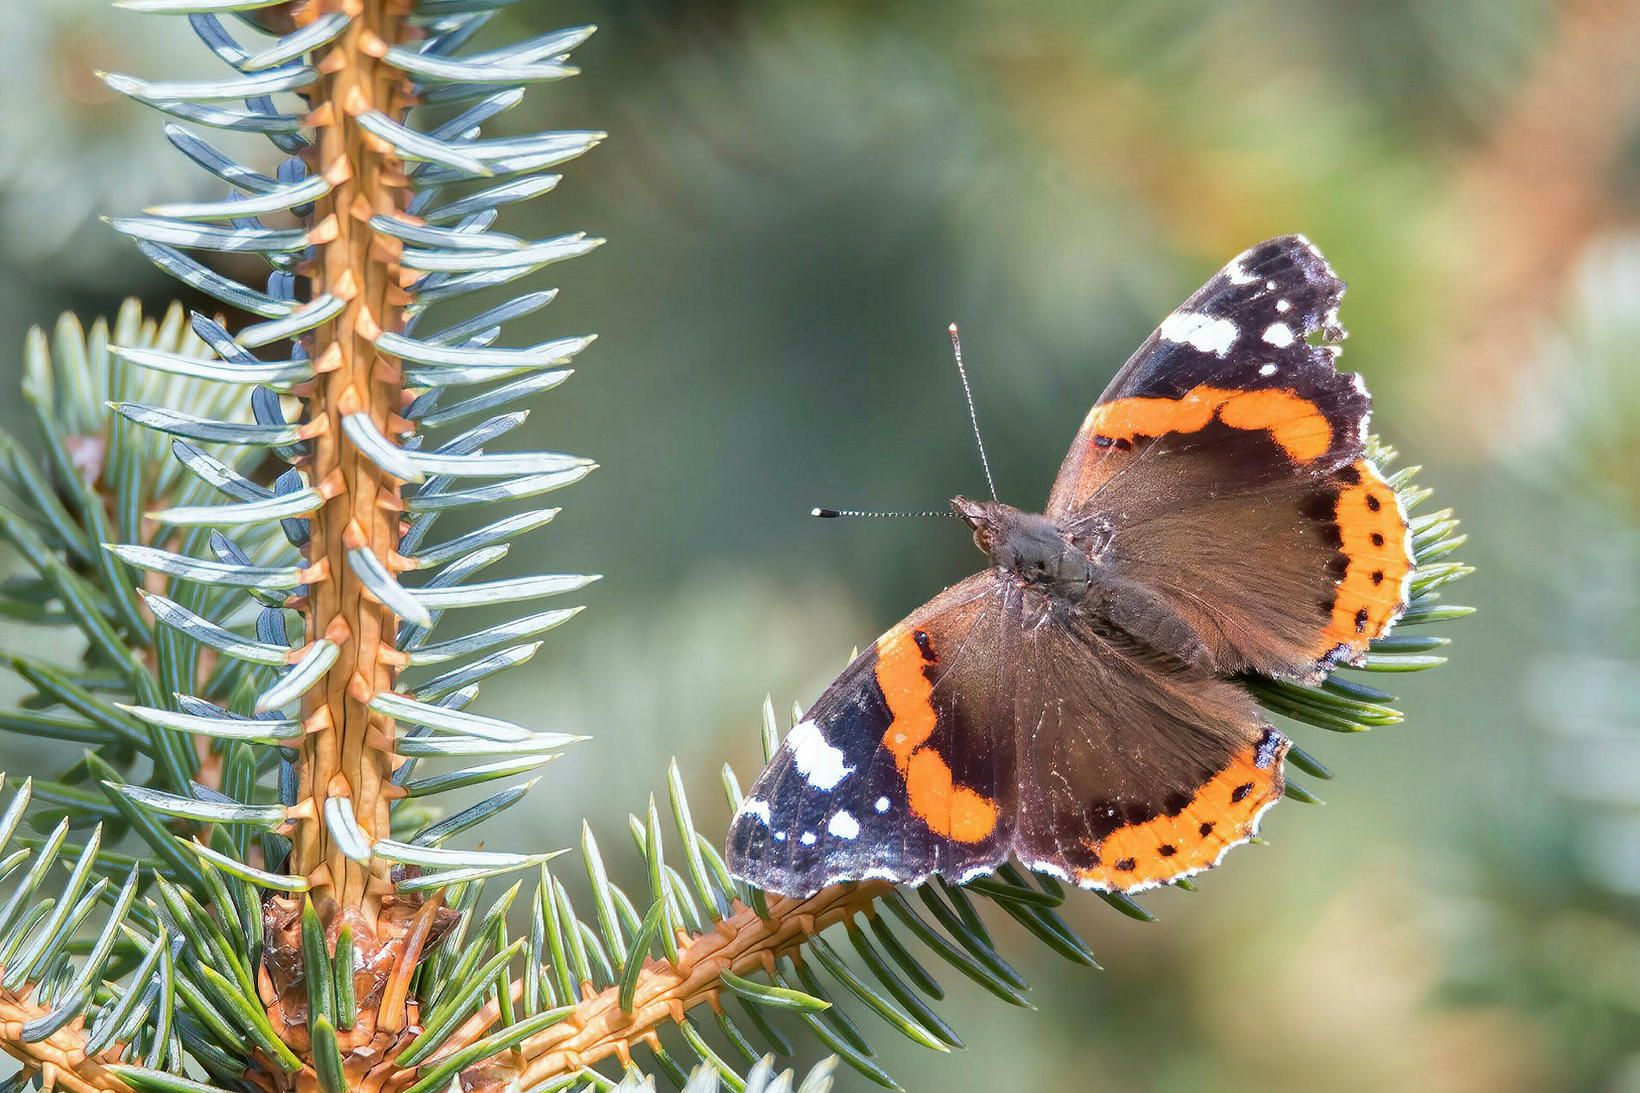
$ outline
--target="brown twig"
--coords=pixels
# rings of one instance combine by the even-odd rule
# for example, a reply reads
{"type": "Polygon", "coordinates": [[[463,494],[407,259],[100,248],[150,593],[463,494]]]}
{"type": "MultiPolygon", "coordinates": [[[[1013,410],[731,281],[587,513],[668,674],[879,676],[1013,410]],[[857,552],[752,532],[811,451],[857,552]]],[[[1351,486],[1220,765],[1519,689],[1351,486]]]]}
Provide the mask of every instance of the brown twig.
{"type": "MultiPolygon", "coordinates": [[[[516,1062],[518,1088],[529,1088],[551,1078],[574,1072],[613,1056],[628,1063],[633,1045],[655,1042],[661,1027],[682,1021],[689,1010],[704,1004],[717,1007],[722,988],[721,975],[725,970],[741,975],[773,968],[776,959],[832,925],[870,911],[875,902],[891,890],[891,885],[877,881],[832,887],[806,899],[769,897],[767,918],[740,904],[712,930],[699,935],[681,935],[677,965],[660,959],[649,960],[640,972],[630,1015],[620,1009],[617,987],[610,987],[596,994],[585,992],[573,1015],[524,1042],[516,1062]]],[[[484,1036],[499,1017],[494,1001],[454,1032],[440,1052],[441,1057],[459,1050],[484,1036]]],[[[482,1064],[462,1076],[477,1081],[482,1064]]],[[[513,982],[513,998],[522,997],[522,982],[513,982]]]]}
{"type": "Polygon", "coordinates": [[[307,635],[339,641],[341,653],[324,680],[304,698],[303,716],[311,730],[303,742],[298,802],[309,806],[293,821],[291,870],[310,879],[315,903],[333,901],[338,910],[356,909],[371,923],[391,886],[384,861],[365,865],[345,857],[329,836],[322,809],[330,798],[346,797],[367,836],[385,837],[389,829],[392,721],[368,709],[371,698],[394,687],[397,663],[389,656],[399,618],[367,593],[346,562],[348,550],[365,549],[392,570],[400,535],[400,485],[343,438],[342,418],[349,413],[364,413],[385,435],[398,432],[403,399],[399,364],[375,350],[378,335],[402,327],[407,295],[400,284],[399,244],[370,230],[372,215],[402,215],[408,190],[403,165],[389,146],[359,125],[360,115],[374,110],[401,119],[411,102],[406,74],[382,60],[388,47],[411,38],[408,0],[327,0],[324,9],[340,8],[354,17],[345,32],[314,58],[321,79],[309,95],[316,138],[308,167],[329,180],[333,189],[316,204],[309,222],[315,253],[306,269],[316,295],[327,293],[345,300],[344,311],[314,331],[312,352],[318,374],[306,403],[315,434],[306,468],[311,481],[327,484],[333,494],[310,517],[309,565],[328,563],[327,579],[313,581],[304,608],[307,635]]]}
{"type": "Polygon", "coordinates": [[[129,1087],[99,1060],[85,1057],[84,1047],[86,1039],[82,1020],[76,1019],[46,1038],[32,1042],[25,1041],[22,1034],[23,1026],[47,1014],[48,1010],[11,991],[0,991],[0,1048],[27,1069],[40,1072],[44,1089],[58,1088],[74,1093],[129,1093],[129,1087]]]}

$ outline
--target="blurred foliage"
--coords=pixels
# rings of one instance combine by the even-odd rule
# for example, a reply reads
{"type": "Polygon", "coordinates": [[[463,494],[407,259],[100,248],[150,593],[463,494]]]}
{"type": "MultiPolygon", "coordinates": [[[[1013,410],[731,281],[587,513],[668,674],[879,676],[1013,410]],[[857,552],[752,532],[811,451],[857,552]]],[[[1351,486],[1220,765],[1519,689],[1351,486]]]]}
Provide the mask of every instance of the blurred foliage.
{"type": "MultiPolygon", "coordinates": [[[[141,258],[97,220],[98,216],[130,213],[161,198],[179,199],[205,193],[207,178],[187,168],[159,137],[142,108],[123,99],[97,79],[97,70],[133,71],[163,65],[181,79],[209,71],[209,55],[169,32],[165,22],[118,10],[103,0],[0,0],[0,71],[5,71],[0,139],[0,299],[0,321],[14,346],[26,327],[69,308],[108,315],[135,285],[159,286],[141,258]]],[[[15,426],[16,418],[0,415],[0,422],[15,426]]]]}
{"type": "Polygon", "coordinates": [[[1473,832],[1468,845],[1475,858],[1467,871],[1470,931],[1454,937],[1452,973],[1440,996],[1456,1004],[1505,1006],[1530,1017],[1546,1054],[1558,1061],[1565,1089],[1640,1089],[1640,582],[1640,450],[1634,447],[1640,400],[1633,364],[1640,333],[1640,238],[1616,232],[1588,250],[1566,287],[1560,312],[1545,323],[1523,380],[1514,424],[1523,440],[1509,464],[1553,567],[1530,566],[1518,558],[1519,574],[1552,597],[1558,611],[1545,621],[1557,649],[1534,660],[1525,678],[1526,713],[1541,735],[1532,741],[1549,798],[1528,824],[1497,817],[1513,834],[1506,842],[1473,832]]]}

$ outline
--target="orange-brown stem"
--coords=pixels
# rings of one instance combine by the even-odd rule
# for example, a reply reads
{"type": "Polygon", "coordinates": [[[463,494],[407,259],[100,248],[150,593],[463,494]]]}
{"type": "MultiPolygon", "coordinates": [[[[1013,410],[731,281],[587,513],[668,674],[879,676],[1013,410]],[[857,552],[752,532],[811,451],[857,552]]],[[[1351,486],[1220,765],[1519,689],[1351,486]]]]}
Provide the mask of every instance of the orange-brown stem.
{"type": "MultiPolygon", "coordinates": [[[[648,961],[639,974],[631,1014],[621,1012],[617,987],[583,997],[572,1016],[524,1042],[516,1058],[501,1062],[518,1088],[530,1088],[544,1081],[614,1057],[626,1062],[634,1045],[653,1040],[664,1025],[681,1021],[687,1011],[702,1004],[718,1005],[722,971],[743,975],[773,966],[774,961],[825,928],[871,910],[874,903],[892,889],[883,881],[834,886],[806,899],[769,897],[767,919],[741,904],[706,934],[681,938],[678,964],[659,959],[648,961]]],[[[439,1054],[448,1055],[485,1036],[499,1017],[494,1001],[451,1036],[439,1054]]],[[[464,1088],[488,1085],[485,1062],[463,1074],[464,1088]]],[[[522,996],[522,985],[513,983],[514,999],[522,996]]]]}
{"type": "Polygon", "coordinates": [[[408,190],[404,167],[391,148],[361,127],[359,117],[370,110],[401,120],[412,100],[405,74],[380,59],[387,46],[411,37],[408,0],[326,0],[300,12],[308,18],[339,7],[354,17],[346,32],[314,58],[321,77],[310,99],[317,143],[307,152],[310,170],[324,175],[334,187],[315,207],[309,224],[316,251],[306,270],[315,297],[325,292],[345,300],[344,310],[313,333],[310,354],[325,365],[307,400],[311,419],[319,428],[305,469],[311,481],[327,483],[328,499],[311,517],[310,565],[328,560],[328,577],[311,585],[305,606],[307,636],[345,634],[337,662],[303,702],[304,722],[320,726],[304,739],[298,799],[312,805],[294,824],[291,870],[312,880],[315,902],[359,920],[354,928],[371,928],[391,887],[385,863],[360,864],[344,856],[328,834],[322,808],[327,799],[345,795],[366,835],[384,838],[389,828],[387,784],[397,760],[379,742],[393,740],[393,721],[368,709],[369,699],[394,686],[396,667],[389,655],[399,618],[365,591],[345,560],[349,547],[361,547],[388,565],[400,535],[400,483],[371,462],[343,436],[343,412],[365,412],[380,431],[391,434],[403,400],[398,362],[380,355],[373,344],[381,332],[402,329],[407,297],[400,284],[399,245],[369,229],[372,215],[402,215],[408,190]]]}
{"type": "Polygon", "coordinates": [[[85,1036],[82,1019],[76,1019],[46,1038],[35,1042],[25,1042],[21,1033],[24,1025],[47,1014],[49,1010],[29,1000],[27,993],[0,991],[0,1049],[16,1060],[27,1070],[41,1073],[45,1088],[56,1088],[74,1093],[129,1093],[129,1087],[98,1059],[87,1058],[84,1052],[85,1036]]]}

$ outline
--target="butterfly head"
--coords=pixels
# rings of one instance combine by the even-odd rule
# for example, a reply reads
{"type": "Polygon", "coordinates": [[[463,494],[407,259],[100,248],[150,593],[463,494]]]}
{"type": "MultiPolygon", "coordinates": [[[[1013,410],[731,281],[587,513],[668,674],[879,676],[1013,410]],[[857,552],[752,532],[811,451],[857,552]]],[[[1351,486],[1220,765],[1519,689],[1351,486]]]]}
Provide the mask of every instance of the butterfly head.
{"type": "Polygon", "coordinates": [[[1078,595],[1086,590],[1094,578],[1097,560],[1078,546],[1050,517],[1024,511],[997,501],[975,501],[959,496],[951,502],[955,512],[972,531],[976,545],[989,556],[993,565],[1009,571],[1028,584],[1054,586],[1066,595],[1078,595]]]}
{"type": "Polygon", "coordinates": [[[955,513],[972,531],[976,546],[989,555],[994,555],[994,549],[999,543],[1011,521],[1011,517],[1019,514],[1016,509],[997,501],[978,501],[958,496],[952,499],[951,507],[955,513]]]}

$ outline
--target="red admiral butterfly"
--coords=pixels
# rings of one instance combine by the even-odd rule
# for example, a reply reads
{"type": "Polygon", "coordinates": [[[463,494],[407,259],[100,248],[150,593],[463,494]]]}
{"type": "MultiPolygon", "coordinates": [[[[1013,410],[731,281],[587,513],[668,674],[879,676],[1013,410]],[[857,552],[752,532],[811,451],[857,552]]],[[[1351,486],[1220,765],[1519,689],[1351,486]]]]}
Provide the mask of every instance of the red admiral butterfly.
{"type": "Polygon", "coordinates": [[[962,882],[1014,856],[1034,869],[1100,890],[1137,891],[1208,868],[1255,833],[1261,815],[1282,796],[1286,742],[1236,677],[1248,673],[1317,682],[1336,664],[1357,662],[1406,608],[1413,565],[1408,524],[1395,493],[1365,454],[1371,400],[1359,377],[1335,370],[1336,342],[1346,336],[1336,317],[1344,286],[1308,239],[1288,235],[1240,254],[1162,323],[1116,376],[1078,431],[1041,515],[993,501],[953,500],[991,566],[935,596],[853,661],[793,729],[738,811],[729,834],[729,864],[736,877],[779,894],[808,895],[833,882],[879,878],[914,884],[936,873],[962,882]]]}

